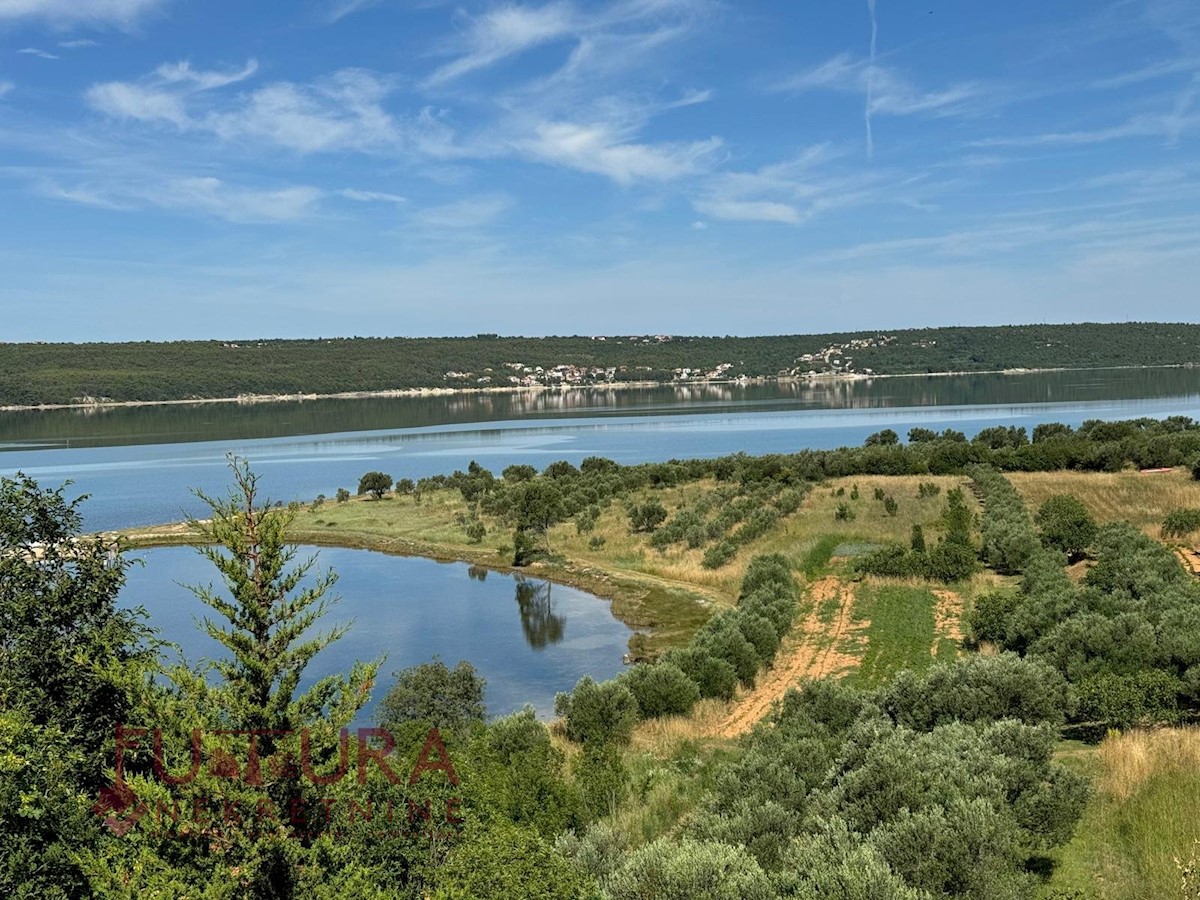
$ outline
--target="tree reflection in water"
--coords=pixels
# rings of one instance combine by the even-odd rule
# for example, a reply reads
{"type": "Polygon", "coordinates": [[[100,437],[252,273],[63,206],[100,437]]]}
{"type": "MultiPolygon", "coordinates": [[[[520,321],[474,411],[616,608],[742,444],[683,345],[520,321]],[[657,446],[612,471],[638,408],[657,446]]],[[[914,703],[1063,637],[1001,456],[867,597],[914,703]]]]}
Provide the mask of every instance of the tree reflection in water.
{"type": "Polygon", "coordinates": [[[565,617],[553,614],[551,599],[551,582],[542,582],[528,580],[518,575],[516,579],[515,596],[519,608],[522,625],[527,642],[533,649],[540,649],[562,640],[565,629],[565,617]]]}
{"type": "Polygon", "coordinates": [[[467,571],[468,577],[473,580],[481,582],[485,582],[488,574],[488,569],[482,566],[474,565],[470,565],[467,571]]]}

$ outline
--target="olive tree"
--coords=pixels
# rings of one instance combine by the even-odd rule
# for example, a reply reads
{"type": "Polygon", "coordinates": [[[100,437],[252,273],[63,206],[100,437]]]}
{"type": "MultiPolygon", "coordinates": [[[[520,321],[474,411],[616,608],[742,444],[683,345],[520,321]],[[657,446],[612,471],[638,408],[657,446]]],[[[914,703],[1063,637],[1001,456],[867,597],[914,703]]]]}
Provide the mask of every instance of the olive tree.
{"type": "Polygon", "coordinates": [[[364,474],[360,480],[358,487],[358,494],[370,494],[380,500],[386,492],[391,489],[393,481],[390,475],[375,470],[364,474]]]}

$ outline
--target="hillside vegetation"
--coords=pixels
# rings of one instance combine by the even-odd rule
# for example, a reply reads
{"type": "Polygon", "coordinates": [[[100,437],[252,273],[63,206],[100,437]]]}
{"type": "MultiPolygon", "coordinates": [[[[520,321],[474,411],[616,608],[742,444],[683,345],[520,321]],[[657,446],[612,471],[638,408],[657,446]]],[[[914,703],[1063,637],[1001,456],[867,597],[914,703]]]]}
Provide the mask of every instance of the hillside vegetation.
{"type": "MultiPolygon", "coordinates": [[[[458,558],[586,583],[649,629],[633,643],[637,663],[606,683],[585,678],[556,700],[557,721],[547,729],[525,714],[451,732],[447,745],[463,776],[465,828],[447,844],[374,840],[369,828],[350,820],[348,854],[322,856],[321,844],[295,853],[305,878],[376,888],[371,896],[641,898],[1021,898],[1123,900],[1177,896],[1200,834],[1188,813],[1199,780],[1193,725],[1200,711],[1200,585],[1173,553],[1200,506],[1200,425],[1179,418],[1022,429],[993,427],[970,442],[955,432],[876,433],[860,448],[624,466],[601,458],[492,472],[480,466],[414,482],[365,472],[357,489],[274,512],[291,538],[458,558]],[[1121,486],[1103,510],[1089,477],[1121,486]],[[1171,472],[1143,475],[1130,468],[1164,466],[1171,472]]],[[[436,663],[402,673],[384,705],[387,727],[418,729],[457,701],[448,676],[425,712],[410,684],[438,684],[436,663]]],[[[189,857],[179,878],[210,887],[265,871],[264,845],[252,843],[225,862],[189,857]]],[[[136,857],[101,842],[114,873],[154,886],[155,849],[136,857]]],[[[347,795],[357,803],[385,795],[369,785],[347,795]]],[[[477,690],[456,698],[476,709],[477,690]]]]}
{"type": "Polygon", "coordinates": [[[1133,323],[940,328],[835,334],[740,337],[644,336],[569,337],[327,338],[304,340],[248,339],[205,341],[69,344],[0,344],[0,405],[70,404],[86,400],[155,401],[259,395],[385,391],[404,389],[506,387],[516,384],[601,384],[635,381],[669,382],[686,374],[688,379],[848,373],[903,374],[992,371],[1019,368],[1087,368],[1193,364],[1200,358],[1200,325],[1133,323]]]}

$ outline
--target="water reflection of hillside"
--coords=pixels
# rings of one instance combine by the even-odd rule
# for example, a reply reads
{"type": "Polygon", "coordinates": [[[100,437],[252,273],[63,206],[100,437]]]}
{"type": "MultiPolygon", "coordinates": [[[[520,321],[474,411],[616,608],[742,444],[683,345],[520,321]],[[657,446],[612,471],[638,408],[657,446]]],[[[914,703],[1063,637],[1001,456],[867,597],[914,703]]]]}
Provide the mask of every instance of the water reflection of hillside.
{"type": "Polygon", "coordinates": [[[653,415],[712,412],[823,409],[858,409],[1151,399],[1200,395],[1200,369],[1126,369],[998,375],[929,376],[851,380],[811,379],[761,383],[688,383],[645,388],[590,388],[340,400],[333,399],[253,404],[208,404],[0,412],[0,445],[9,450],[32,444],[83,447],[265,438],[478,423],[519,419],[653,415]]]}

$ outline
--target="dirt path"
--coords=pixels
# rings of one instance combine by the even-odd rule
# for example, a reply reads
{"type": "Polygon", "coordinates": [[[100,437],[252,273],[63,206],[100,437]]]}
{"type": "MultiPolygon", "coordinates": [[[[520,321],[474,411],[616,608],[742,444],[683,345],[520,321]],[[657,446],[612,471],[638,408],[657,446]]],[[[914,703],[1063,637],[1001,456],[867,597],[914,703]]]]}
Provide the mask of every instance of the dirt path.
{"type": "Polygon", "coordinates": [[[1200,552],[1190,548],[1181,547],[1176,549],[1185,567],[1195,575],[1200,576],[1200,552]]]}
{"type": "Polygon", "coordinates": [[[936,656],[938,644],[942,639],[948,639],[960,645],[963,637],[961,622],[964,606],[961,596],[951,590],[934,588],[932,592],[938,600],[934,610],[935,622],[935,635],[930,650],[931,655],[936,656]]]}
{"type": "Polygon", "coordinates": [[[846,652],[845,646],[855,633],[865,628],[867,623],[852,621],[853,591],[836,578],[825,578],[812,583],[808,589],[812,610],[785,640],[771,669],[761,674],[753,690],[735,699],[729,714],[716,731],[720,737],[733,738],[747,732],[770,711],[772,705],[801,680],[843,673],[857,666],[859,658],[846,652]],[[829,626],[821,621],[819,612],[822,604],[836,596],[840,605],[832,622],[829,626]]]}

